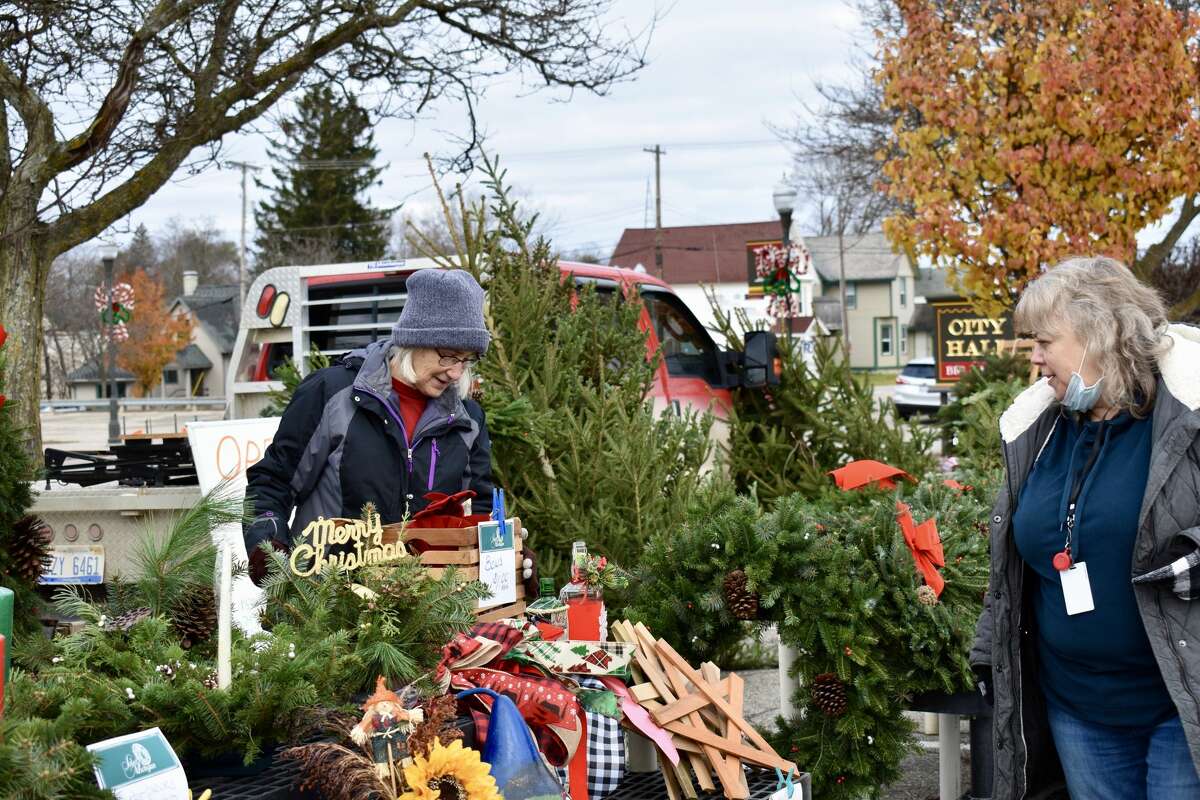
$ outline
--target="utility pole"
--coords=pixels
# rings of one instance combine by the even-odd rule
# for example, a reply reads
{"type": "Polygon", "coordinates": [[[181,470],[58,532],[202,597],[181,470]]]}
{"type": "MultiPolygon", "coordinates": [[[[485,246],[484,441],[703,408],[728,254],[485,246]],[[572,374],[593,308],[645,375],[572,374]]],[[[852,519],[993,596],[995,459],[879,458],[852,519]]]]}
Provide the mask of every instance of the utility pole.
{"type": "Polygon", "coordinates": [[[659,279],[664,279],[664,272],[662,248],[661,182],[661,157],[666,152],[657,144],[652,148],[643,148],[645,152],[652,153],[655,158],[655,258],[656,274],[659,279]]]}
{"type": "Polygon", "coordinates": [[[249,162],[229,161],[228,166],[240,168],[241,172],[241,229],[239,253],[239,307],[238,322],[240,326],[240,309],[244,308],[246,295],[246,241],[247,219],[247,171],[257,171],[261,168],[249,162]]]}
{"type": "Polygon", "coordinates": [[[839,192],[837,202],[836,215],[837,213],[836,228],[838,240],[839,272],[839,288],[841,312],[842,334],[846,360],[849,360],[851,345],[848,323],[847,294],[845,270],[845,255],[844,236],[846,225],[843,208],[843,200],[839,192]]]}

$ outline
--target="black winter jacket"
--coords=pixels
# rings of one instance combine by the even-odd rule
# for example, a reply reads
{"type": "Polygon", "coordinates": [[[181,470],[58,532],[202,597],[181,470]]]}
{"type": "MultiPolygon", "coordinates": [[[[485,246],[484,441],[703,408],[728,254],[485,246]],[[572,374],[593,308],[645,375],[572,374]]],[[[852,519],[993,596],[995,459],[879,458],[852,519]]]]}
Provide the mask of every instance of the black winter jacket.
{"type": "MultiPolygon", "coordinates": [[[[1000,420],[1007,483],[999,493],[991,517],[991,578],[970,659],[977,668],[991,668],[994,688],[995,800],[1032,800],[1066,796],[1061,766],[1052,741],[1037,677],[1036,630],[1027,592],[1026,567],[1015,546],[1011,522],[1021,490],[1061,411],[1053,391],[1043,379],[1020,395],[1000,420]]],[[[1160,377],[1153,415],[1153,442],[1149,472],[1130,571],[1131,581],[1163,565],[1200,546],[1200,329],[1174,324],[1167,330],[1173,344],[1158,363],[1160,377]]],[[[1177,597],[1170,580],[1133,586],[1140,614],[1167,688],[1179,714],[1194,762],[1200,770],[1200,601],[1177,597]]],[[[1118,786],[1112,796],[1122,796],[1118,786]]]]}
{"type": "Polygon", "coordinates": [[[311,374],[300,384],[282,417],[279,428],[264,457],[247,471],[247,496],[253,503],[254,520],[243,528],[248,553],[270,538],[290,547],[293,538],[318,516],[358,518],[365,503],[373,502],[386,525],[424,508],[426,492],[454,493],[467,489],[475,490],[474,510],[486,512],[491,509],[492,491],[490,442],[482,409],[475,401],[460,399],[453,385],[440,397],[431,399],[408,442],[392,389],[388,357],[393,348],[388,342],[378,342],[345,355],[337,364],[311,374]],[[287,525],[294,507],[295,519],[287,525]]]}

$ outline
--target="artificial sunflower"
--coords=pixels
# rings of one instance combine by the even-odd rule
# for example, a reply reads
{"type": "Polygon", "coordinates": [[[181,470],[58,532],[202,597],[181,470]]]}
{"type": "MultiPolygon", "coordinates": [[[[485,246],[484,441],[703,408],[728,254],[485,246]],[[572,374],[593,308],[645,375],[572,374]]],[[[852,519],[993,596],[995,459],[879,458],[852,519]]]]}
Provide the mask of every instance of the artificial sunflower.
{"type": "Polygon", "coordinates": [[[412,765],[403,770],[408,789],[399,800],[503,800],[490,773],[490,764],[483,763],[478,752],[464,747],[459,739],[446,746],[442,745],[439,739],[435,739],[427,757],[416,757],[412,765]]]}

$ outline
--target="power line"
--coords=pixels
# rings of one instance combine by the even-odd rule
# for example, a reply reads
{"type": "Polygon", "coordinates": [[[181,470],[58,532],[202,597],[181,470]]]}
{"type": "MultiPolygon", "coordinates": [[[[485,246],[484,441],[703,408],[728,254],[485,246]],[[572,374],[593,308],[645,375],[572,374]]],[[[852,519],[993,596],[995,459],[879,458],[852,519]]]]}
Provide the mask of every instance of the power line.
{"type": "MultiPolygon", "coordinates": [[[[563,157],[586,156],[602,152],[631,151],[635,148],[646,149],[641,143],[628,143],[626,144],[602,145],[586,147],[552,150],[517,152],[513,153],[499,153],[502,159],[507,160],[537,157],[563,157]]],[[[659,146],[669,146],[674,149],[740,148],[755,147],[770,145],[782,145],[778,139],[756,139],[754,140],[711,140],[684,142],[667,142],[659,146]]]]}

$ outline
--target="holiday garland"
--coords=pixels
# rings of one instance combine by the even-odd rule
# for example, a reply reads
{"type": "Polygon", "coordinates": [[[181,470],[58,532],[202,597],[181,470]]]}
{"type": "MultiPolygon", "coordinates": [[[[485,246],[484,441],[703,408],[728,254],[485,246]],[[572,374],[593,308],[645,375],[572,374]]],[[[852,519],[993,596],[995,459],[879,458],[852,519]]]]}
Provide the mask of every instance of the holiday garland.
{"type": "Polygon", "coordinates": [[[962,692],[973,685],[967,658],[986,585],[988,565],[987,529],[978,525],[987,512],[977,494],[932,480],[916,487],[904,483],[896,490],[831,491],[812,499],[797,494],[780,498],[773,512],[763,513],[751,498],[734,496],[728,488],[713,487],[695,503],[687,526],[651,540],[642,566],[633,615],[662,632],[689,659],[719,658],[765,623],[776,623],[782,642],[797,649],[799,689],[792,703],[801,713],[792,720],[779,719],[772,745],[813,774],[815,794],[836,799],[873,795],[899,777],[899,763],[912,746],[911,726],[903,715],[905,699],[924,691],[962,692]],[[940,595],[924,581],[902,527],[901,498],[916,525],[936,526],[944,562],[936,571],[946,584],[940,595]],[[753,607],[757,621],[744,622],[753,607]]]}

